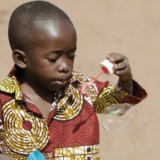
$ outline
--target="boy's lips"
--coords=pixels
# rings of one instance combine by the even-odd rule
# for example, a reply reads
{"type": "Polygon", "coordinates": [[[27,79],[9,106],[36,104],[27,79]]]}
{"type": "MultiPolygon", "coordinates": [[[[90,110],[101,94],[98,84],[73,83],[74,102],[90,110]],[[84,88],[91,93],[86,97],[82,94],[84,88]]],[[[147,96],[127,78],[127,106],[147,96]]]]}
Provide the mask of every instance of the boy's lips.
{"type": "Polygon", "coordinates": [[[63,85],[67,84],[67,81],[69,80],[56,80],[55,82],[59,85],[63,85]]]}
{"type": "Polygon", "coordinates": [[[54,78],[54,83],[60,86],[62,86],[66,85],[71,77],[72,76],[65,76],[67,77],[62,77],[58,79],[59,78],[55,79],[54,78]]]}

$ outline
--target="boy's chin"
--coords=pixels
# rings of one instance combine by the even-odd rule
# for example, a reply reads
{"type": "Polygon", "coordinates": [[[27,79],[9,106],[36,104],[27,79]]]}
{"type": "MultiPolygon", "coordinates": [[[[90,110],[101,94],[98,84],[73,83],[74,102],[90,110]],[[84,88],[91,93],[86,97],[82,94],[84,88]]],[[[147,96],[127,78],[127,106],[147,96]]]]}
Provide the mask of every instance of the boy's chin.
{"type": "Polygon", "coordinates": [[[54,85],[54,86],[47,88],[52,91],[54,91],[52,92],[58,91],[64,88],[66,86],[64,85],[54,85]]]}

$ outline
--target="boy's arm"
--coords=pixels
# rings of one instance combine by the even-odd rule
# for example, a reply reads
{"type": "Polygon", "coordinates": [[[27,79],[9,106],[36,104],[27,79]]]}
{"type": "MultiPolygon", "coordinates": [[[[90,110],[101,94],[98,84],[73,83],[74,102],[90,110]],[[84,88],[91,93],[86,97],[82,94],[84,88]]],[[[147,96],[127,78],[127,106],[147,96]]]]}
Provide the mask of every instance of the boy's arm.
{"type": "Polygon", "coordinates": [[[120,87],[117,85],[110,85],[107,81],[106,83],[102,83],[98,81],[95,82],[97,87],[98,87],[99,94],[97,98],[94,102],[93,105],[97,113],[105,113],[103,112],[107,109],[106,108],[114,104],[124,103],[128,103],[132,105],[135,105],[142,101],[147,95],[146,91],[139,85],[136,81],[132,80],[133,86],[132,94],[130,94],[125,91],[120,87]]]}
{"type": "Polygon", "coordinates": [[[4,129],[2,121],[2,107],[1,100],[0,100],[0,160],[1,160],[1,159],[3,156],[1,154],[3,154],[3,152],[2,145],[3,141],[2,138],[3,140],[3,135],[4,129]]]}
{"type": "Polygon", "coordinates": [[[97,86],[99,89],[99,95],[93,104],[97,113],[102,113],[105,111],[106,107],[113,105],[111,104],[125,103],[129,103],[133,105],[134,105],[142,101],[147,95],[146,91],[135,81],[132,78],[131,68],[129,64],[128,58],[121,54],[115,53],[109,53],[106,58],[112,63],[113,63],[114,74],[118,76],[119,78],[118,82],[117,84],[112,86],[107,83],[105,84],[100,84],[98,81],[97,86]]]}
{"type": "Polygon", "coordinates": [[[126,80],[122,80],[120,78],[117,85],[123,89],[125,91],[130,94],[133,94],[133,88],[134,90],[133,86],[134,88],[133,84],[133,80],[132,79],[126,80]]]}
{"type": "Polygon", "coordinates": [[[2,140],[4,130],[2,120],[2,109],[1,105],[2,107],[1,102],[0,100],[0,160],[15,160],[12,158],[8,157],[8,156],[3,154],[2,143],[3,143],[2,140]]]}
{"type": "Polygon", "coordinates": [[[2,119],[1,106],[1,101],[0,103],[0,160],[14,160],[14,158],[11,158],[6,155],[3,154],[2,143],[2,136],[4,131],[3,128],[2,119]]]}

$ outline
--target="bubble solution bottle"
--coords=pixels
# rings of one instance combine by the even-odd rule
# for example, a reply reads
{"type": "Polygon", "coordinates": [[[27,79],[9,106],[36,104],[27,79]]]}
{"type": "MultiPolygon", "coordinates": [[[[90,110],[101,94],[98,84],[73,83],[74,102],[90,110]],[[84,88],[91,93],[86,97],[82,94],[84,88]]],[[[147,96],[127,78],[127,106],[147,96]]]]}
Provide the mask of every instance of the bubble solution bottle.
{"type": "Polygon", "coordinates": [[[106,59],[100,63],[101,69],[102,71],[94,78],[90,81],[88,82],[83,83],[80,89],[80,92],[83,94],[87,93],[88,88],[93,84],[96,79],[104,73],[107,75],[112,75],[114,72],[113,63],[112,63],[108,60],[106,59]]]}

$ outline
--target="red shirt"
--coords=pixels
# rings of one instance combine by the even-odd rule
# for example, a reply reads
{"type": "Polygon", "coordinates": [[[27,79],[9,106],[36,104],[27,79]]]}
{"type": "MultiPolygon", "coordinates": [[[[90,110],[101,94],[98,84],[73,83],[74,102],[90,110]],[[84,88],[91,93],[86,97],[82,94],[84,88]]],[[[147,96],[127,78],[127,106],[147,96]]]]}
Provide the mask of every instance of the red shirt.
{"type": "Polygon", "coordinates": [[[138,103],[148,95],[143,88],[134,81],[133,83],[134,87],[134,94],[130,95],[121,89],[116,87],[115,85],[110,85],[109,82],[102,83],[97,81],[89,88],[86,95],[82,95],[80,91],[80,86],[85,82],[91,79],[77,72],[73,72],[73,76],[62,90],[55,92],[54,99],[47,122],[44,118],[43,115],[36,105],[22,92],[18,80],[18,76],[22,73],[15,68],[10,72],[9,76],[0,83],[0,135],[1,153],[5,154],[18,160],[26,160],[29,154],[35,149],[41,151],[45,156],[47,160],[58,160],[65,159],[63,160],[79,159],[96,160],[100,159],[99,140],[99,125],[96,113],[103,113],[108,106],[109,108],[112,104],[123,103],[130,103],[134,105],[138,103]]]}

